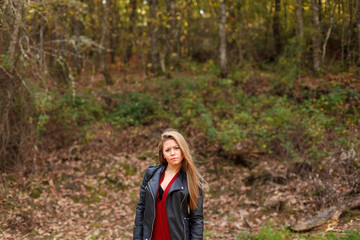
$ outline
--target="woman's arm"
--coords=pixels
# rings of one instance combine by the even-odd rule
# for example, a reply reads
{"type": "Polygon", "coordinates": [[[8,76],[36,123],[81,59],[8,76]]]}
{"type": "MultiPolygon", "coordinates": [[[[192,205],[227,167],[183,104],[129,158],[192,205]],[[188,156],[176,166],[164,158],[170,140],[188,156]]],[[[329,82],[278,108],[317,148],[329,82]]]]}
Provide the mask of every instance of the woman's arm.
{"type": "Polygon", "coordinates": [[[143,221],[145,206],[145,187],[147,184],[149,180],[149,178],[148,180],[150,168],[147,168],[147,169],[144,176],[142,184],[140,188],[140,199],[137,205],[136,210],[135,225],[134,227],[133,240],[138,239],[142,239],[143,235],[143,221]]]}
{"type": "Polygon", "coordinates": [[[190,213],[190,226],[191,240],[199,239],[203,239],[204,224],[203,221],[203,195],[202,190],[203,189],[199,188],[199,198],[197,203],[198,207],[196,210],[191,210],[190,213]]]}

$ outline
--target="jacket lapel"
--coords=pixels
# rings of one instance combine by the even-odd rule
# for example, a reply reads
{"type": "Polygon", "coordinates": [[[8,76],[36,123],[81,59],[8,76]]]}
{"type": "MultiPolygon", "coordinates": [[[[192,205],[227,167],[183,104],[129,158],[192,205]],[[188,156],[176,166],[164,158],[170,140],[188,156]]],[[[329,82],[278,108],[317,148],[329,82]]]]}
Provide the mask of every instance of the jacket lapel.
{"type": "Polygon", "coordinates": [[[171,193],[172,192],[185,189],[184,183],[186,183],[186,181],[183,181],[183,178],[186,177],[182,170],[181,169],[178,176],[170,187],[168,194],[169,196],[171,193]]]}
{"type": "Polygon", "coordinates": [[[149,181],[148,184],[150,188],[150,192],[151,191],[155,201],[156,201],[158,188],[160,180],[161,175],[165,168],[165,165],[163,165],[160,169],[156,171],[156,172],[153,176],[149,181]]]}

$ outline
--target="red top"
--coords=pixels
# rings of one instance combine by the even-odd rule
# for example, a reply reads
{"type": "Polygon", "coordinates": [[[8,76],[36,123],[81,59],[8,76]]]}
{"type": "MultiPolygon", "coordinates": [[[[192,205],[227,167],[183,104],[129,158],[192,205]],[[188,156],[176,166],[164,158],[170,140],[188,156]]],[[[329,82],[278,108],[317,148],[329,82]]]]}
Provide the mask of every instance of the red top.
{"type": "Polygon", "coordinates": [[[165,171],[161,174],[161,178],[159,184],[156,203],[156,214],[154,223],[152,239],[155,240],[171,240],[171,239],[168,222],[166,208],[166,199],[170,188],[173,183],[178,176],[179,172],[174,176],[167,186],[163,194],[162,195],[161,200],[158,192],[162,190],[160,185],[163,181],[165,173],[165,171]]]}

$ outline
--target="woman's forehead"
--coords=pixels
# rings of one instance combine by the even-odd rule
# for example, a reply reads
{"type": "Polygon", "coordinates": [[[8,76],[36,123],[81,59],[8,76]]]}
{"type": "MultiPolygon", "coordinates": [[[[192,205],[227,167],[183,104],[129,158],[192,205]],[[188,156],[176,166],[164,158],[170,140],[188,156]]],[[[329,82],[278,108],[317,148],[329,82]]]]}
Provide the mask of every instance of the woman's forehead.
{"type": "Polygon", "coordinates": [[[163,144],[164,148],[170,147],[178,145],[178,143],[173,139],[167,139],[163,144]]]}

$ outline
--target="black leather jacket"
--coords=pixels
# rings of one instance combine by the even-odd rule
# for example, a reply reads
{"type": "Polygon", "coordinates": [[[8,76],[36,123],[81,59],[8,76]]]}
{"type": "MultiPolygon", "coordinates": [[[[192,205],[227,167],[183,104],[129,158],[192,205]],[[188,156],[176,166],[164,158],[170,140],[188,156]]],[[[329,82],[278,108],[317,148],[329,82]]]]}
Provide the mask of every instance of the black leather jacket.
{"type": "MultiPolygon", "coordinates": [[[[200,196],[198,202],[198,207],[196,210],[188,212],[189,196],[187,182],[186,173],[180,170],[179,175],[170,187],[166,201],[166,208],[170,232],[171,240],[180,240],[184,239],[188,240],[203,239],[203,196],[200,188],[200,196]]],[[[158,187],[161,175],[164,170],[166,165],[154,165],[149,167],[146,171],[140,191],[140,199],[136,209],[135,225],[133,239],[137,239],[150,240],[152,236],[153,226],[155,218],[155,209],[158,187]]]]}

